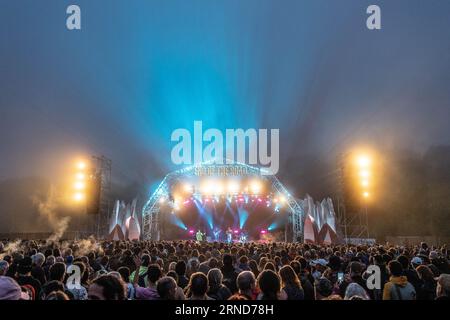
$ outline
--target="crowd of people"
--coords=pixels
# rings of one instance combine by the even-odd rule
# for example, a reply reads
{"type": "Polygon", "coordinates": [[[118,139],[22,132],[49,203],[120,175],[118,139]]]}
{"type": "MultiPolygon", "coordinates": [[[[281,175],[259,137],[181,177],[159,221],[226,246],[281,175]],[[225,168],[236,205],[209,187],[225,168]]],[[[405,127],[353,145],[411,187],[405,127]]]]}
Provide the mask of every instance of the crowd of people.
{"type": "Polygon", "coordinates": [[[368,245],[347,245],[325,246],[297,243],[261,243],[253,242],[233,244],[218,242],[178,241],[98,241],[92,238],[78,241],[46,241],[26,240],[13,242],[8,240],[0,241],[0,300],[201,300],[437,300],[450,299],[450,276],[449,253],[445,246],[435,248],[424,243],[414,246],[368,245]]]}

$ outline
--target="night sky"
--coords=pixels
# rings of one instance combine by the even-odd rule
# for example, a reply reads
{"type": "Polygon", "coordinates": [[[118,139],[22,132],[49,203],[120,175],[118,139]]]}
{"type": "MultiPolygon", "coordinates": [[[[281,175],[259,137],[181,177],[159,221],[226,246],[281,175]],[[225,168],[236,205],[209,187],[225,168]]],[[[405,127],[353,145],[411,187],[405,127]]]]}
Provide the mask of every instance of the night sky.
{"type": "MultiPolygon", "coordinates": [[[[192,129],[194,120],[202,120],[205,128],[280,128],[280,177],[292,176],[285,183],[297,190],[295,178],[308,161],[333,159],[338,151],[357,145],[369,145],[376,148],[411,149],[420,153],[433,145],[450,145],[450,2],[445,0],[427,1],[363,1],[238,0],[84,1],[24,1],[0,0],[0,181],[31,177],[42,177],[52,182],[60,180],[67,167],[80,155],[103,154],[112,159],[114,181],[118,190],[143,190],[146,194],[168,172],[176,168],[170,161],[170,133],[178,127],[192,129]],[[66,29],[66,9],[69,4],[79,4],[82,12],[82,30],[70,31],[66,29]],[[371,31],[366,28],[366,9],[371,3],[380,5],[382,12],[382,30],[371,31]]],[[[309,191],[302,187],[299,197],[309,191]]],[[[1,215],[9,215],[2,206],[1,215]]]]}

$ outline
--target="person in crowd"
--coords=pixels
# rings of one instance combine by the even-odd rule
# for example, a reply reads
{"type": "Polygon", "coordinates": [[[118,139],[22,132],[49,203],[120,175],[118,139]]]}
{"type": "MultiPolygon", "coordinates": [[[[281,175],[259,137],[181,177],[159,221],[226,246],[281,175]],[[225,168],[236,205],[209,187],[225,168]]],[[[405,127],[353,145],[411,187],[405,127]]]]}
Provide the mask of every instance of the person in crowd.
{"type": "Polygon", "coordinates": [[[25,292],[23,292],[19,284],[12,278],[8,276],[0,276],[0,300],[29,300],[29,296],[27,296],[25,292]]]}
{"type": "MultiPolygon", "coordinates": [[[[156,300],[160,298],[157,289],[157,282],[162,276],[162,272],[160,266],[157,264],[152,264],[148,267],[147,276],[148,280],[148,284],[145,288],[138,285],[138,281],[139,277],[138,272],[135,273],[132,282],[135,288],[135,295],[136,299],[145,300],[156,300]]],[[[134,260],[136,266],[136,270],[140,270],[141,260],[137,255],[134,260]]]]}
{"type": "Polygon", "coordinates": [[[333,291],[333,286],[331,282],[331,281],[324,277],[322,277],[316,281],[315,282],[315,300],[325,300],[332,295],[333,291]]]}
{"type": "Polygon", "coordinates": [[[165,276],[158,280],[156,288],[159,296],[161,300],[176,300],[177,298],[177,286],[178,288],[176,281],[171,277],[165,276]]]}
{"type": "Polygon", "coordinates": [[[171,277],[174,279],[177,284],[175,299],[176,300],[185,300],[186,298],[184,292],[182,288],[178,286],[178,276],[176,272],[174,271],[169,271],[166,276],[171,277]]]}
{"type": "Polygon", "coordinates": [[[53,291],[48,295],[46,296],[45,300],[70,300],[67,294],[62,291],[53,291]]]}
{"type": "Polygon", "coordinates": [[[304,292],[299,279],[292,267],[289,265],[285,265],[280,269],[279,274],[281,279],[282,293],[286,298],[288,300],[304,300],[304,292]]]}
{"type": "Polygon", "coordinates": [[[259,270],[258,265],[256,261],[256,260],[253,259],[249,261],[249,266],[250,272],[251,270],[254,275],[254,277],[258,277],[259,273],[259,270]]]}
{"type": "Polygon", "coordinates": [[[239,273],[237,269],[233,266],[233,260],[231,255],[227,254],[226,253],[223,257],[223,266],[221,269],[223,276],[223,281],[224,285],[228,287],[232,294],[237,293],[236,280],[239,273]]]}
{"type": "Polygon", "coordinates": [[[304,291],[304,296],[305,300],[314,300],[315,298],[314,286],[313,285],[314,282],[308,270],[308,264],[305,258],[304,258],[300,256],[298,259],[291,262],[291,266],[296,272],[299,278],[302,285],[302,287],[304,291]]]}
{"type": "Polygon", "coordinates": [[[370,299],[365,289],[357,283],[353,282],[354,283],[351,283],[347,286],[344,298],[344,300],[353,300],[357,299],[362,300],[370,300],[370,299]]]}
{"type": "Polygon", "coordinates": [[[124,300],[126,297],[126,286],[124,282],[115,276],[111,275],[102,275],[93,281],[89,288],[88,295],[88,300],[124,300]]]}
{"type": "Polygon", "coordinates": [[[26,256],[20,260],[17,266],[17,270],[16,277],[17,283],[21,286],[30,286],[32,289],[32,293],[33,299],[37,299],[41,289],[41,283],[31,275],[32,265],[32,260],[30,256],[26,256]]]}
{"type": "Polygon", "coordinates": [[[210,269],[207,275],[208,280],[209,284],[209,288],[207,294],[209,297],[215,300],[226,300],[232,295],[230,290],[222,283],[223,279],[223,275],[220,269],[216,268],[212,268],[214,269],[210,269]]]}
{"type": "MultiPolygon", "coordinates": [[[[149,264],[150,266],[151,259],[150,261],[150,256],[146,254],[143,254],[141,258],[141,265],[138,271],[139,276],[138,281],[138,285],[142,287],[146,287],[148,284],[148,280],[146,277],[148,269],[149,264]]],[[[133,271],[130,276],[131,279],[134,279],[135,273],[137,271],[133,271]]]]}
{"type": "Polygon", "coordinates": [[[421,284],[417,288],[416,293],[417,291],[417,300],[434,300],[436,297],[436,291],[437,283],[434,277],[433,273],[429,267],[425,265],[421,265],[416,268],[417,275],[421,284]]]}
{"type": "Polygon", "coordinates": [[[363,277],[364,265],[358,261],[352,261],[349,265],[349,272],[344,279],[344,280],[339,286],[339,292],[342,297],[344,298],[347,287],[350,283],[356,283],[358,284],[366,290],[366,292],[368,291],[367,286],[366,280],[363,277]]]}
{"type": "Polygon", "coordinates": [[[436,296],[436,300],[450,300],[450,274],[441,274],[438,279],[437,281],[436,296]]]}
{"type": "Polygon", "coordinates": [[[214,300],[208,296],[207,293],[208,287],[209,285],[207,276],[200,272],[198,272],[191,275],[189,283],[187,287],[187,290],[186,295],[189,299],[190,300],[214,300]]]}
{"type": "Polygon", "coordinates": [[[175,270],[178,276],[178,286],[183,289],[188,285],[189,281],[189,280],[186,276],[186,265],[185,261],[181,260],[176,263],[175,270]]]}
{"type": "Polygon", "coordinates": [[[416,294],[418,300],[447,299],[449,295],[447,267],[450,256],[445,246],[400,246],[388,244],[384,245],[326,245],[295,243],[262,242],[232,243],[185,240],[165,241],[119,241],[97,240],[92,238],[88,240],[64,240],[48,241],[24,240],[10,245],[9,240],[3,240],[4,248],[0,258],[0,278],[2,282],[0,297],[31,300],[62,299],[78,300],[87,299],[168,299],[182,300],[186,298],[183,288],[190,299],[248,300],[259,299],[301,299],[301,291],[305,300],[328,299],[364,300],[368,298],[375,300],[390,299],[409,299],[416,294]],[[381,273],[381,289],[367,289],[367,281],[372,274],[372,265],[378,266],[381,273]],[[72,276],[74,267],[79,267],[81,275],[81,287],[71,285],[79,283],[72,276]]]}
{"type": "Polygon", "coordinates": [[[130,281],[130,270],[128,267],[124,266],[120,267],[119,267],[117,271],[121,276],[122,280],[125,282],[127,289],[127,293],[126,295],[127,299],[131,300],[134,299],[135,295],[135,290],[134,286],[130,281]]]}
{"type": "Polygon", "coordinates": [[[250,271],[244,271],[240,273],[239,274],[237,278],[237,284],[238,292],[233,296],[240,296],[245,298],[245,300],[254,300],[257,298],[256,285],[256,281],[254,273],[250,271]]]}
{"type": "Polygon", "coordinates": [[[259,275],[257,280],[258,286],[261,291],[257,299],[260,300],[280,300],[281,281],[278,275],[272,270],[269,269],[262,271],[259,275]]]}
{"type": "Polygon", "coordinates": [[[383,292],[383,300],[416,300],[416,292],[412,284],[407,281],[407,277],[403,275],[403,268],[400,262],[393,260],[388,263],[388,269],[391,276],[388,282],[385,284],[383,292]]]}
{"type": "Polygon", "coordinates": [[[403,273],[403,275],[407,277],[408,282],[412,284],[417,293],[422,283],[417,272],[416,273],[416,269],[412,269],[411,263],[409,259],[405,255],[401,255],[397,257],[397,261],[402,265],[403,273]]]}
{"type": "Polygon", "coordinates": [[[45,255],[39,252],[32,256],[32,263],[31,276],[38,280],[41,284],[42,286],[46,281],[46,275],[44,270],[43,267],[42,267],[45,261],[45,255]]]}
{"type": "Polygon", "coordinates": [[[9,267],[9,263],[8,262],[4,260],[0,260],[0,276],[2,276],[6,275],[9,267]]]}

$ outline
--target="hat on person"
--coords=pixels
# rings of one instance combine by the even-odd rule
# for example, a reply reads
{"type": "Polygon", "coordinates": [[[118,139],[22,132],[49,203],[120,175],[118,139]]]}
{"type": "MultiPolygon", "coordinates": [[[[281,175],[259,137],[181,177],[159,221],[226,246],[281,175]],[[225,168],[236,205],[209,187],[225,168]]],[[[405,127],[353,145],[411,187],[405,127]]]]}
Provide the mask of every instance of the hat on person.
{"type": "Polygon", "coordinates": [[[417,257],[413,257],[411,261],[411,264],[416,265],[421,265],[423,262],[421,258],[416,256],[417,257]]]}
{"type": "Polygon", "coordinates": [[[5,276],[0,276],[0,300],[19,300],[21,297],[21,289],[20,287],[15,280],[9,277],[5,276]]]}
{"type": "Polygon", "coordinates": [[[314,265],[319,265],[325,267],[326,267],[328,263],[327,262],[325,259],[316,259],[318,260],[313,260],[312,263],[314,265]]]}

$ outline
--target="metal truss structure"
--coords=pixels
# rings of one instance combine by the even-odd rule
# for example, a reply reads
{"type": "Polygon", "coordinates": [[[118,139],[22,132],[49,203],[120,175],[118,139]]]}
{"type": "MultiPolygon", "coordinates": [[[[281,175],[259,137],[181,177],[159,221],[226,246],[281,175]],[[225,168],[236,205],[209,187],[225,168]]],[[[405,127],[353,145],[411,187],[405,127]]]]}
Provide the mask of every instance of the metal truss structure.
{"type": "Polygon", "coordinates": [[[223,164],[211,161],[184,168],[167,174],[144,206],[142,213],[142,235],[145,240],[158,241],[161,239],[161,199],[170,201],[171,197],[170,191],[172,186],[181,181],[185,181],[192,177],[198,177],[198,171],[207,172],[209,176],[225,177],[224,173],[230,172],[239,173],[227,176],[254,177],[258,177],[259,179],[268,181],[272,189],[271,192],[279,195],[285,198],[289,216],[288,223],[292,229],[292,242],[298,241],[303,242],[304,213],[303,209],[292,195],[287,190],[275,175],[269,175],[265,174],[264,169],[240,163],[234,162],[224,159],[223,164]],[[220,175],[216,175],[219,171],[220,175]]]}

